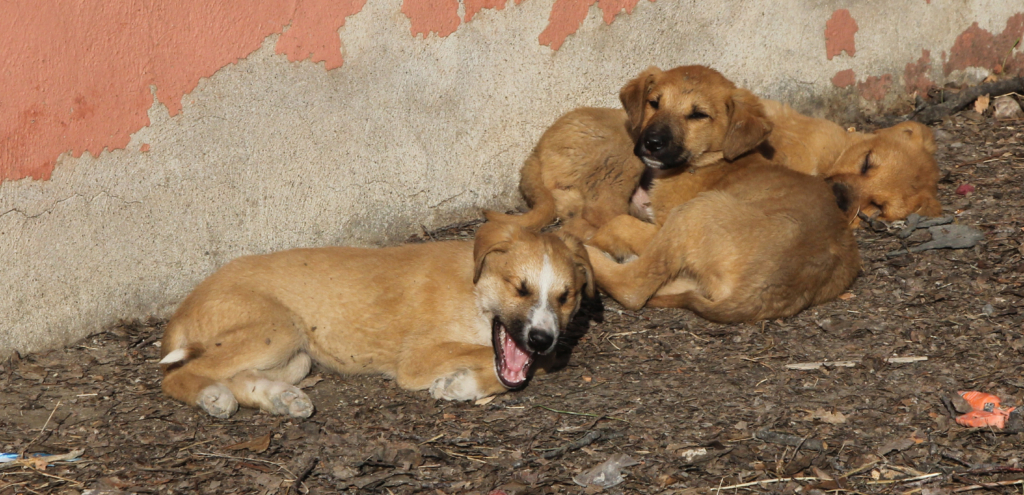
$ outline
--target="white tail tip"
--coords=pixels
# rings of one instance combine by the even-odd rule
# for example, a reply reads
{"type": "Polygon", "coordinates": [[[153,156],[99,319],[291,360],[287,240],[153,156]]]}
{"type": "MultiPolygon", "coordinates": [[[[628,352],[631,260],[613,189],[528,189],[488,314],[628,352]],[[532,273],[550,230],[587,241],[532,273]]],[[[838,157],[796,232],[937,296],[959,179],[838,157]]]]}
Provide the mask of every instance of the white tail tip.
{"type": "Polygon", "coordinates": [[[187,350],[184,348],[179,348],[167,354],[164,358],[159,361],[159,364],[169,364],[174,363],[185,360],[187,357],[187,350]]]}

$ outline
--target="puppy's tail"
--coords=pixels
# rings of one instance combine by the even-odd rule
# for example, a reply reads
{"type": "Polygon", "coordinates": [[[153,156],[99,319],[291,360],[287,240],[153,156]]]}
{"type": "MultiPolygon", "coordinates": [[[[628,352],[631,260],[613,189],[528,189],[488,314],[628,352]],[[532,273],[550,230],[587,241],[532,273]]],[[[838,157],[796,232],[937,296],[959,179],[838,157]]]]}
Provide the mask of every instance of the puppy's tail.
{"type": "Polygon", "coordinates": [[[202,344],[194,343],[181,348],[176,349],[169,352],[157,363],[161,365],[171,366],[180,365],[185,363],[200,356],[204,353],[205,349],[202,344]]]}
{"type": "Polygon", "coordinates": [[[555,199],[551,191],[543,183],[540,172],[540,161],[534,154],[525,163],[521,173],[520,191],[531,208],[530,212],[520,215],[510,215],[484,209],[484,215],[488,221],[501,221],[516,224],[528,229],[539,230],[553,222],[556,217],[556,210],[555,199]]]}

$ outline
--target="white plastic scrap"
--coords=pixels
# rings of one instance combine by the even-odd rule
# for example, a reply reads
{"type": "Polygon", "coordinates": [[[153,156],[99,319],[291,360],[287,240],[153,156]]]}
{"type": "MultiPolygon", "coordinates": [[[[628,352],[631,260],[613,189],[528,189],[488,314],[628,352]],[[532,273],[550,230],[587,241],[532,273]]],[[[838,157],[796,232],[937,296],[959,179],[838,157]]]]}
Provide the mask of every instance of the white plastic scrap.
{"type": "Polygon", "coordinates": [[[573,481],[577,484],[583,487],[594,485],[604,488],[609,488],[618,485],[624,481],[621,471],[622,468],[639,464],[639,462],[625,454],[619,453],[613,455],[608,459],[599,465],[584,473],[573,477],[573,481]]]}

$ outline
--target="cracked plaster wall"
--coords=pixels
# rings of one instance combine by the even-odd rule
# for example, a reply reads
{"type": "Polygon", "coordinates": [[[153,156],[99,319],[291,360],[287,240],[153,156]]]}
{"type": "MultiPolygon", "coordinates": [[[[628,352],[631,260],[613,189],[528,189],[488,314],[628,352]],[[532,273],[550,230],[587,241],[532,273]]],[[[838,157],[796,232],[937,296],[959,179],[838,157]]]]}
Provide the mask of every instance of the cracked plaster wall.
{"type": "MultiPolygon", "coordinates": [[[[895,13],[890,3],[866,1],[742,0],[639,2],[630,15],[608,16],[592,5],[581,25],[556,51],[538,42],[556,3],[551,0],[529,0],[497,10],[484,9],[446,36],[412,36],[401,0],[370,0],[339,29],[344,60],[342,67],[326,71],[323,63],[292,62],[274,50],[279,34],[266,38],[260,48],[236,64],[226,65],[182,98],[182,112],[170,117],[165,102],[154,100],[149,125],[135,132],[126,148],[75,158],[61,154],[50,179],[0,181],[0,278],[8,290],[0,291],[0,356],[64,344],[126,317],[167,316],[192,286],[232,257],[293,247],[335,244],[378,245],[396,242],[413,233],[477,216],[481,207],[505,208],[518,204],[518,169],[537,138],[559,114],[582,105],[616,106],[619,86],[649,65],[711,64],[739,83],[767,97],[787,100],[810,113],[840,115],[879,110],[901,97],[891,93],[885,102],[868,101],[831,83],[836,72],[853,69],[859,79],[893,73],[898,84],[904,67],[928,48],[936,60],[972,22],[997,34],[1020,8],[1018,0],[905,1],[895,13]],[[857,24],[855,57],[843,52],[827,60],[823,27],[837,9],[848,9],[857,24]]],[[[936,82],[946,78],[938,61],[924,72],[936,82]]]]}

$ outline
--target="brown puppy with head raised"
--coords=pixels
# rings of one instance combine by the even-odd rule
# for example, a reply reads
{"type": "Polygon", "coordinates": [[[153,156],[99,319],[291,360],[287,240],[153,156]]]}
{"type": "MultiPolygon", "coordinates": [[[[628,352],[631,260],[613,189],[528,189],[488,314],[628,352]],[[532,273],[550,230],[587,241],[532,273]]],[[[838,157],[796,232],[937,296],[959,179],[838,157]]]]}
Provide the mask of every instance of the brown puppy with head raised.
{"type": "Polygon", "coordinates": [[[648,164],[659,168],[663,175],[652,182],[649,196],[656,226],[622,214],[600,229],[588,245],[598,285],[627,308],[634,309],[647,305],[689,308],[709,320],[730,322],[789,316],[809,306],[827,301],[841,294],[859,272],[859,256],[854,238],[846,226],[851,216],[837,205],[837,195],[824,181],[779,166],[752,152],[740,157],[736,150],[758,146],[771,128],[758,101],[713,70],[705,67],[683,67],[664,72],[651,68],[625,86],[620,96],[637,130],[635,152],[648,164]],[[736,159],[722,160],[685,172],[689,164],[717,148],[736,159]],[[635,253],[637,259],[620,265],[600,251],[622,257],[635,253]]]}
{"type": "Polygon", "coordinates": [[[314,409],[310,399],[294,385],[308,373],[313,360],[339,373],[382,373],[409,390],[429,390],[432,397],[453,400],[471,400],[524,386],[535,355],[550,353],[586,293],[594,291],[587,252],[573,237],[536,233],[508,223],[487,223],[480,228],[474,241],[451,241],[375,249],[337,247],[298,249],[236,259],[205,280],[186,298],[169,323],[163,339],[164,393],[220,417],[229,417],[240,405],[298,417],[308,417],[314,409]]]}

